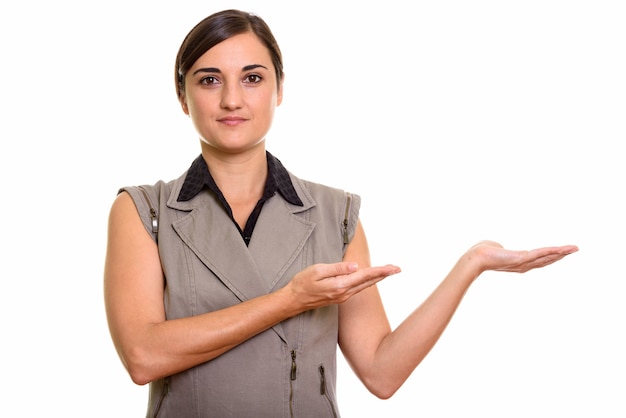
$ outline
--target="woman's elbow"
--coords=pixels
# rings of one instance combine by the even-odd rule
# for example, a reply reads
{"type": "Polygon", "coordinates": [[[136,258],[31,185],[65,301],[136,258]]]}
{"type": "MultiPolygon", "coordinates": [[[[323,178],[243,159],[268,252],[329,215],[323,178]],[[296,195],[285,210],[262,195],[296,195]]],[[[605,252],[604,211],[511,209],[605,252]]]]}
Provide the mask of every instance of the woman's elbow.
{"type": "Polygon", "coordinates": [[[400,387],[402,383],[396,383],[392,381],[387,380],[378,378],[364,383],[369,392],[378,398],[384,400],[391,398],[397,391],[400,387]]]}
{"type": "Polygon", "coordinates": [[[374,389],[370,389],[370,391],[373,395],[382,400],[386,400],[392,397],[396,392],[398,388],[376,388],[374,389]]]}
{"type": "Polygon", "coordinates": [[[152,362],[148,361],[149,357],[145,351],[138,347],[127,350],[120,354],[121,359],[123,364],[133,383],[142,386],[151,382],[158,377],[154,374],[155,369],[152,362]]]}
{"type": "Polygon", "coordinates": [[[129,368],[127,370],[133,383],[137,384],[135,385],[143,386],[153,381],[154,380],[149,374],[142,370],[138,370],[129,368]]]}

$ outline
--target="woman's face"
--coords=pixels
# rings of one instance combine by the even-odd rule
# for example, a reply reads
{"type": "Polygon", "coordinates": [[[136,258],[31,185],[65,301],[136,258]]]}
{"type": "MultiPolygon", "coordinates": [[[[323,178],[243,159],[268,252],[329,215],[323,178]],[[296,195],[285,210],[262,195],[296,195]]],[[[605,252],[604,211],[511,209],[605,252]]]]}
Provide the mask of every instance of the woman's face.
{"type": "Polygon", "coordinates": [[[242,152],[253,147],[263,141],[271,126],[275,109],[282,102],[282,82],[277,84],[275,70],[268,50],[253,33],[245,33],[230,38],[214,46],[197,60],[185,76],[185,87],[181,101],[184,112],[189,115],[202,141],[217,151],[228,153],[242,152]]]}

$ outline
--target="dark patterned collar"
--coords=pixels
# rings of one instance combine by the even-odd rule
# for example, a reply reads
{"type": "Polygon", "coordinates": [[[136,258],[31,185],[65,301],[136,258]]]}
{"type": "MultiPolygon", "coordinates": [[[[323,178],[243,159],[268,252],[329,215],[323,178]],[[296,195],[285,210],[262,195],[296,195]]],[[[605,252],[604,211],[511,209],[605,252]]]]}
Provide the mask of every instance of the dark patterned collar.
{"type": "MultiPolygon", "coordinates": [[[[268,167],[268,176],[265,187],[263,199],[264,200],[270,197],[277,191],[290,203],[299,206],[304,206],[296,191],[291,181],[289,174],[280,161],[270,153],[266,151],[268,167]]],[[[186,176],[180,192],[177,201],[188,201],[192,199],[202,191],[205,186],[217,194],[223,200],[223,196],[209,171],[208,167],[202,155],[199,155],[193,162],[186,176]]]]}

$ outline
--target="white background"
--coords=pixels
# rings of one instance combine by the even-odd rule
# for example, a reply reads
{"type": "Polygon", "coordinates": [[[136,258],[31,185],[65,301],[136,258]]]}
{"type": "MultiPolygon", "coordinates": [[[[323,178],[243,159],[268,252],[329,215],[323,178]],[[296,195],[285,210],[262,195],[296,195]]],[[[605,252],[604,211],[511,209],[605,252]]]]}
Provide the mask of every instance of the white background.
{"type": "Polygon", "coordinates": [[[624,267],[625,244],[624,143],[626,136],[626,15],[620,1],[499,1],[375,2],[133,1],[84,2],[40,1],[4,2],[0,9],[1,81],[2,266],[2,416],[144,417],[148,388],[134,385],[123,369],[110,340],[103,309],[102,278],[108,211],[119,187],[177,177],[199,153],[199,143],[187,117],[180,111],[173,88],[173,65],[176,51],[189,29],[207,15],[230,6],[259,13],[271,25],[284,53],[286,74],[285,95],[266,145],[296,175],[359,193],[363,198],[362,217],[369,239],[374,264],[397,263],[404,271],[379,285],[392,323],[396,325],[428,295],[466,248],[485,238],[515,249],[576,243],[581,251],[554,265],[525,275],[487,273],[474,284],[439,343],[394,397],[383,402],[369,394],[341,361],[338,394],[343,417],[381,416],[390,417],[626,417],[624,267]]]}

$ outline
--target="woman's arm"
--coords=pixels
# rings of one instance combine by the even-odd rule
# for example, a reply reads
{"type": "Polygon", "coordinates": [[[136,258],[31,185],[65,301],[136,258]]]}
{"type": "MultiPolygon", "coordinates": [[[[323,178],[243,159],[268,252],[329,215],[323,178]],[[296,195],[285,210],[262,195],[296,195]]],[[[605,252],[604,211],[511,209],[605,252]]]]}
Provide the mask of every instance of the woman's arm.
{"type": "Polygon", "coordinates": [[[222,310],[181,319],[166,320],[164,306],[164,281],[157,246],[144,228],[133,202],[128,193],[121,193],[113,203],[109,216],[108,241],[104,275],[104,293],[107,318],[112,339],[122,362],[135,383],[142,384],[182,371],[212,359],[283,320],[309,309],[343,301],[362,289],[399,270],[391,266],[358,270],[354,263],[343,263],[314,265],[297,274],[287,286],[273,293],[250,300],[222,310]]]}
{"type": "MultiPolygon", "coordinates": [[[[344,355],[356,374],[370,391],[380,398],[390,398],[431,350],[442,334],[471,284],[484,271],[491,270],[523,272],[551,264],[576,251],[576,246],[551,247],[527,251],[515,251],[505,250],[497,243],[484,241],[469,249],[457,262],[446,277],[418,308],[413,311],[392,333],[377,288],[373,286],[340,305],[340,319],[339,342],[344,355]]],[[[369,252],[363,228],[360,224],[343,260],[356,262],[362,267],[369,266],[369,252]]]]}

